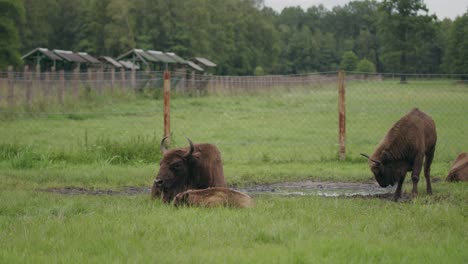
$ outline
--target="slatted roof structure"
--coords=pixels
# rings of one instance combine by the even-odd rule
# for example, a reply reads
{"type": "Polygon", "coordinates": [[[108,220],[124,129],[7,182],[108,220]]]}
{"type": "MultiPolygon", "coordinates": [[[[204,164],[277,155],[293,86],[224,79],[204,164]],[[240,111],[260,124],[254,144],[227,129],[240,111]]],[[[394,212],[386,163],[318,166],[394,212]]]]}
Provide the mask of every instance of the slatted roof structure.
{"type": "Polygon", "coordinates": [[[204,71],[204,69],[196,64],[190,61],[187,61],[187,65],[188,65],[193,69],[197,71],[202,72],[204,71]]]}
{"type": "Polygon", "coordinates": [[[140,69],[140,66],[129,61],[125,61],[121,60],[119,62],[125,69],[129,69],[129,70],[133,69],[138,70],[140,69]]]}
{"type": "Polygon", "coordinates": [[[44,59],[54,61],[62,61],[62,58],[58,56],[51,51],[46,48],[41,48],[39,47],[27,53],[20,58],[24,60],[35,61],[39,61],[44,59]]]}
{"type": "Polygon", "coordinates": [[[60,57],[65,61],[72,63],[86,63],[87,61],[83,58],[76,54],[71,51],[54,49],[53,52],[60,57]]]}
{"type": "Polygon", "coordinates": [[[215,63],[205,58],[199,57],[195,57],[191,59],[193,60],[192,61],[196,63],[205,67],[209,67],[212,68],[218,66],[215,63]]]}
{"type": "Polygon", "coordinates": [[[148,50],[147,53],[148,53],[155,58],[160,62],[167,63],[176,63],[176,61],[174,59],[160,51],[148,50]]]}
{"type": "Polygon", "coordinates": [[[140,49],[133,49],[117,57],[118,62],[119,61],[127,61],[132,62],[136,64],[141,64],[148,65],[151,63],[156,63],[160,61],[155,58],[155,57],[145,52],[144,50],[140,49]]]}
{"type": "Polygon", "coordinates": [[[166,52],[165,54],[176,62],[182,64],[187,64],[187,61],[177,55],[173,52],[166,52]]]}
{"type": "MultiPolygon", "coordinates": [[[[133,49],[117,57],[117,61],[128,61],[132,62],[141,66],[144,65],[156,67],[164,68],[170,65],[187,65],[187,61],[182,58],[178,56],[173,52],[165,52],[153,50],[149,50],[145,51],[141,49],[133,49]]],[[[199,70],[200,68],[196,69],[199,70]]]]}
{"type": "Polygon", "coordinates": [[[112,58],[107,56],[102,56],[98,58],[102,63],[107,64],[115,68],[119,69],[123,67],[124,66],[112,58]]]}
{"type": "Polygon", "coordinates": [[[78,52],[78,54],[81,58],[85,59],[88,63],[93,64],[100,64],[101,62],[97,59],[85,52],[78,52]]]}

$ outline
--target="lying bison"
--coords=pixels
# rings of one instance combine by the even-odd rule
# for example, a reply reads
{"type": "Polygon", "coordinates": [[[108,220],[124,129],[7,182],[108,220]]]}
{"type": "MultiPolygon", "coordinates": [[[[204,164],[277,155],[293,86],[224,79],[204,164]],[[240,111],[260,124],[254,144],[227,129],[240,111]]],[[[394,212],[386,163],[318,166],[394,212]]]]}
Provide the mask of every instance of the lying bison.
{"type": "Polygon", "coordinates": [[[164,202],[171,202],[174,197],[179,193],[191,189],[203,189],[211,187],[226,187],[223,171],[223,167],[220,153],[216,146],[209,144],[193,144],[189,138],[189,148],[178,148],[167,150],[164,145],[165,137],[161,142],[161,149],[163,157],[160,163],[160,167],[159,172],[153,183],[152,194],[153,198],[161,197],[164,202]]]}
{"type": "Polygon", "coordinates": [[[446,179],[446,180],[451,182],[456,181],[468,181],[468,152],[464,152],[464,153],[459,154],[457,158],[453,164],[446,179]]]}
{"type": "Polygon", "coordinates": [[[395,123],[385,136],[371,156],[361,154],[368,159],[370,168],[380,186],[385,187],[398,183],[396,191],[394,195],[394,201],[398,200],[401,196],[402,187],[407,171],[412,171],[411,178],[413,183],[412,194],[413,196],[417,195],[417,185],[419,180],[419,176],[422,169],[424,156],[425,158],[424,171],[427,193],[432,195],[432,190],[430,176],[430,167],[433,160],[437,138],[435,124],[430,116],[416,108],[408,113],[395,123]]]}
{"type": "Polygon", "coordinates": [[[200,190],[190,190],[177,194],[173,201],[173,205],[177,207],[183,205],[201,207],[235,207],[240,208],[253,207],[254,203],[250,196],[238,191],[233,190],[228,188],[218,187],[209,188],[200,190]]]}

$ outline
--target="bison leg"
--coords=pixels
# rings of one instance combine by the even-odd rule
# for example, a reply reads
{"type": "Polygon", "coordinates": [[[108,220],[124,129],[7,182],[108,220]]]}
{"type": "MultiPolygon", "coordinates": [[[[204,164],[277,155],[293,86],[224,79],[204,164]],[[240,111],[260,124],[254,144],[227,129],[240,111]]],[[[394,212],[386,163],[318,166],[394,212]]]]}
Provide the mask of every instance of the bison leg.
{"type": "Polygon", "coordinates": [[[403,175],[398,181],[397,189],[396,190],[394,196],[394,200],[395,202],[398,201],[399,198],[401,198],[402,191],[402,187],[405,177],[405,175],[403,175]]]}
{"type": "Polygon", "coordinates": [[[419,180],[420,173],[422,169],[424,154],[421,153],[416,156],[412,169],[412,174],[411,178],[413,183],[412,194],[413,196],[417,196],[418,192],[417,187],[419,180]]]}
{"type": "Polygon", "coordinates": [[[426,155],[424,167],[424,173],[426,181],[426,189],[428,194],[431,195],[432,195],[432,189],[430,175],[430,170],[431,164],[433,160],[435,149],[435,147],[433,147],[426,155]]]}

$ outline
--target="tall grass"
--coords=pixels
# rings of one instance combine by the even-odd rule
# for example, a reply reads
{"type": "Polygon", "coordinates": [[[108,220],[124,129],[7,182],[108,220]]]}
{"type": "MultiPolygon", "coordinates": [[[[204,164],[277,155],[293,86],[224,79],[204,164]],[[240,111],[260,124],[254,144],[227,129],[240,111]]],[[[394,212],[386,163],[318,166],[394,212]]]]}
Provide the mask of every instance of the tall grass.
{"type": "Polygon", "coordinates": [[[154,136],[150,137],[138,136],[129,138],[125,141],[113,140],[107,137],[98,137],[94,142],[88,142],[86,135],[83,142],[73,147],[58,149],[50,149],[44,152],[27,145],[23,145],[19,143],[0,143],[0,162],[9,162],[12,168],[19,169],[29,169],[35,167],[46,167],[53,164],[65,163],[70,165],[75,164],[103,163],[115,165],[132,164],[148,164],[160,159],[161,155],[159,148],[160,139],[154,136]]]}

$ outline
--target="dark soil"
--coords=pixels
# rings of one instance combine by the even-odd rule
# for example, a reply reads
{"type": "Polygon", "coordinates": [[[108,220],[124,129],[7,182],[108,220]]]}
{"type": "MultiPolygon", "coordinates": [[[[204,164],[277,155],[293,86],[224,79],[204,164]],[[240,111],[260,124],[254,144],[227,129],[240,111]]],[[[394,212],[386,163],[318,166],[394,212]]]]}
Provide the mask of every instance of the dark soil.
{"type": "MultiPolygon", "coordinates": [[[[239,188],[231,186],[232,189],[238,190],[246,193],[252,196],[271,195],[286,196],[305,196],[312,195],[326,197],[361,198],[366,199],[374,199],[393,200],[393,194],[396,187],[382,188],[375,183],[329,182],[307,181],[300,181],[298,182],[287,182],[271,184],[263,184],[239,188]]],[[[115,195],[131,195],[150,194],[150,187],[134,187],[130,186],[119,189],[101,189],[77,187],[70,186],[70,187],[39,189],[38,191],[48,192],[66,195],[92,195],[99,196],[106,195],[110,196],[115,195]]],[[[398,201],[410,201],[412,196],[408,193],[403,193],[402,198],[398,201]]],[[[434,178],[432,182],[437,182],[441,179],[434,178]]]]}
{"type": "Polygon", "coordinates": [[[61,188],[57,188],[39,189],[39,191],[49,192],[54,193],[66,195],[137,195],[146,193],[150,193],[150,187],[125,187],[119,190],[103,189],[88,189],[81,187],[63,187],[61,188]]]}

